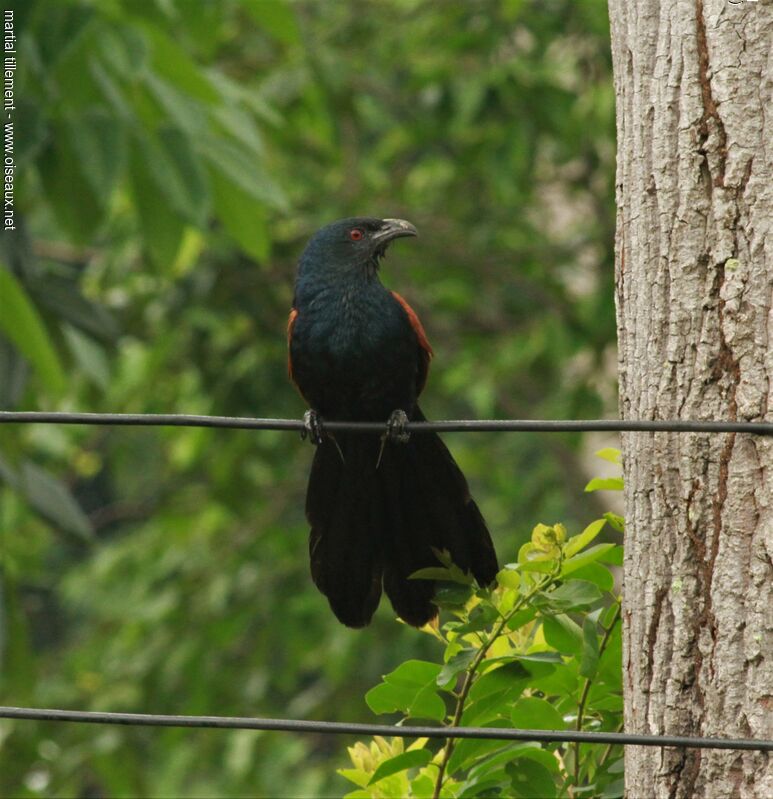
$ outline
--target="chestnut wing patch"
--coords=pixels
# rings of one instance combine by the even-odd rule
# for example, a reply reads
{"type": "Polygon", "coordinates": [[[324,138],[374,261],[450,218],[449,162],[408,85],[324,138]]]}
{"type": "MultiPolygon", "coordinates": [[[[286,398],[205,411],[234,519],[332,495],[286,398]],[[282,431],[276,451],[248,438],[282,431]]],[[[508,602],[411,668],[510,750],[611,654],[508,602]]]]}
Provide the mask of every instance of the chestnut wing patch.
{"type": "Polygon", "coordinates": [[[288,357],[287,365],[288,371],[288,375],[291,381],[295,382],[293,376],[292,361],[290,349],[293,327],[299,312],[296,308],[292,308],[289,314],[287,326],[288,357]]]}
{"type": "Polygon", "coordinates": [[[428,374],[430,361],[433,355],[433,351],[420,320],[415,312],[404,298],[393,290],[391,293],[404,310],[411,326],[415,332],[420,349],[416,390],[419,395],[425,386],[428,374]]]}

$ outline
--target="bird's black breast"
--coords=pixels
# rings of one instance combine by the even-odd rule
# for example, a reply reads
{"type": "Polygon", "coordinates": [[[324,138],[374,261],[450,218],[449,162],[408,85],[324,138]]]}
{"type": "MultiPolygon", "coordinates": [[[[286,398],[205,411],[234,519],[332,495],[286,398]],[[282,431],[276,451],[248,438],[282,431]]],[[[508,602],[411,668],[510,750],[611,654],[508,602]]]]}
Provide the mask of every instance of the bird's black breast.
{"type": "Polygon", "coordinates": [[[378,284],[365,290],[321,292],[309,300],[296,303],[298,314],[294,322],[290,347],[293,376],[303,394],[315,410],[330,419],[385,421],[393,410],[400,409],[411,415],[416,401],[416,382],[420,345],[405,313],[384,286],[378,284]]]}

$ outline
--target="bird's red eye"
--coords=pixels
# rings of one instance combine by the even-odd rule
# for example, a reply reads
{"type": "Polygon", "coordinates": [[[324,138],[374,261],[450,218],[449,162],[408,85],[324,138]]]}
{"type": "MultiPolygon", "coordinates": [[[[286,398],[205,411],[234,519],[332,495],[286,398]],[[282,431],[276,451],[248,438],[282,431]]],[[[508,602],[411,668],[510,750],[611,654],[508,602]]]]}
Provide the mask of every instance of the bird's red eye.
{"type": "Polygon", "coordinates": [[[349,231],[349,238],[353,241],[358,241],[362,239],[364,235],[362,229],[358,228],[354,228],[349,231]]]}

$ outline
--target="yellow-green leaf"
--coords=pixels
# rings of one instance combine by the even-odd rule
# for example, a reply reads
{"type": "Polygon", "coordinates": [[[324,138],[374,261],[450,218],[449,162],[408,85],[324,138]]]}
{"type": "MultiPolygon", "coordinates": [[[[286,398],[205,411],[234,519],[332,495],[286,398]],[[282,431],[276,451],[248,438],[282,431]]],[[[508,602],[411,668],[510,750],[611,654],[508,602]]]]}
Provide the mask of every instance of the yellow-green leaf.
{"type": "Polygon", "coordinates": [[[571,558],[587,546],[600,532],[606,523],[606,519],[602,518],[594,521],[585,528],[582,533],[569,539],[563,549],[565,559],[571,558]]]}
{"type": "Polygon", "coordinates": [[[591,492],[601,490],[611,490],[622,491],[624,487],[624,483],[622,478],[593,478],[586,486],[584,490],[587,492],[591,492]]]}
{"type": "Polygon", "coordinates": [[[604,448],[595,452],[596,456],[607,461],[618,465],[621,461],[621,453],[619,449],[609,447],[611,448],[604,448]]]}
{"type": "Polygon", "coordinates": [[[432,758],[432,752],[427,749],[420,749],[416,750],[407,751],[381,763],[372,776],[368,784],[371,785],[380,780],[397,773],[412,768],[419,768],[428,764],[432,758]]]}

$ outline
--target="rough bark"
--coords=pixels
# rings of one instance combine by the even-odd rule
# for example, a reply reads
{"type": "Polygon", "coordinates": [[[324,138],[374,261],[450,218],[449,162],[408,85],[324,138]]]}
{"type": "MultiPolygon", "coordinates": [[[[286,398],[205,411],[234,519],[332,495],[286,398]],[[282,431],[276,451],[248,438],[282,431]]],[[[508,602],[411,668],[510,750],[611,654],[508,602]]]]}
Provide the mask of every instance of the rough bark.
{"type": "MultiPolygon", "coordinates": [[[[773,5],[770,1],[690,0],[609,0],[617,102],[618,145],[616,270],[621,412],[624,418],[772,420],[773,238],[769,235],[773,205],[773,121],[772,113],[773,5]]],[[[773,440],[749,435],[641,434],[623,436],[627,523],[624,587],[625,616],[624,673],[627,732],[773,738],[773,440]]],[[[629,799],[718,797],[773,797],[773,768],[764,754],[721,751],[629,748],[626,757],[626,789],[629,799]]]]}

